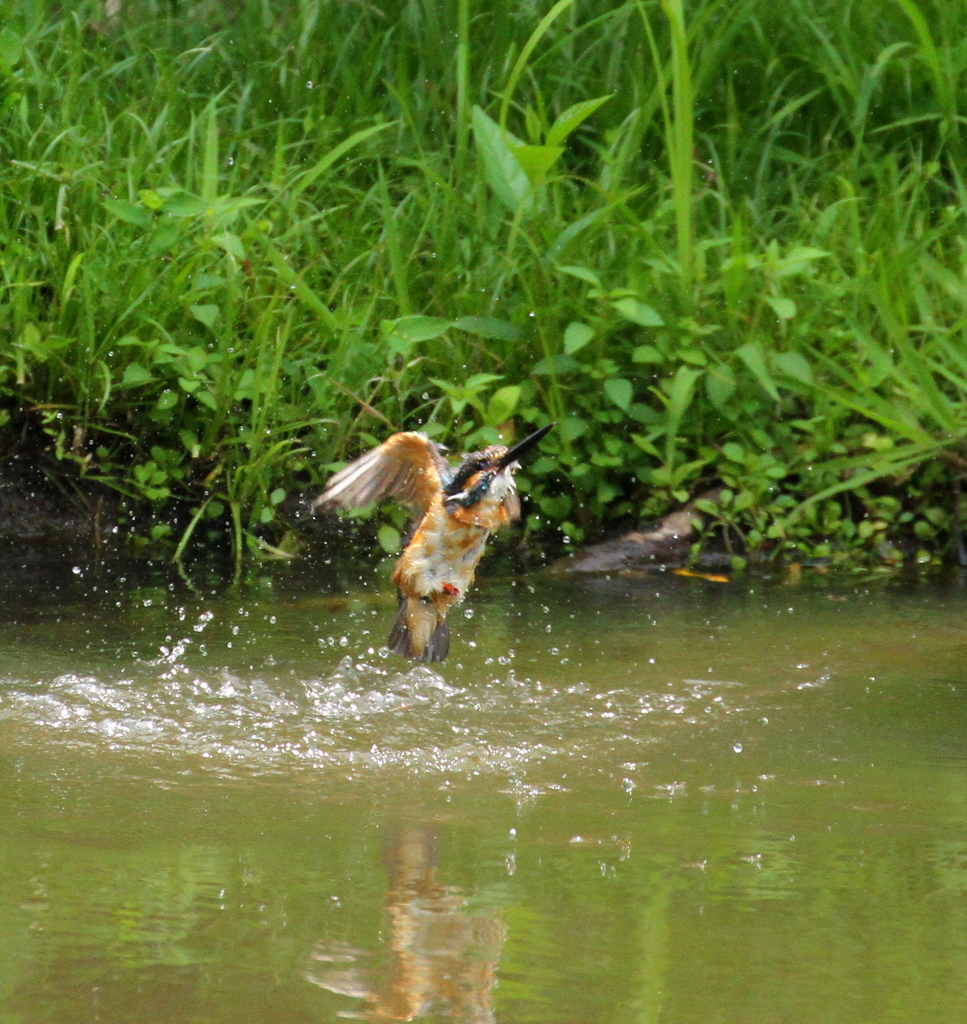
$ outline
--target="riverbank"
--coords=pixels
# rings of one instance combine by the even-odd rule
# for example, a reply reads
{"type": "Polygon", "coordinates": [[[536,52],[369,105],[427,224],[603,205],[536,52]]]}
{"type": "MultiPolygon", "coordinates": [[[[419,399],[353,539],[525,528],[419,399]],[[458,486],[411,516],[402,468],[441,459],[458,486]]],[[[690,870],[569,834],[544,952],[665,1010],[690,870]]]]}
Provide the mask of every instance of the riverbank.
{"type": "MultiPolygon", "coordinates": [[[[23,440],[66,494],[111,494],[98,524],[183,555],[199,545],[259,556],[286,542],[290,508],[345,460],[397,429],[423,429],[459,453],[554,422],[558,425],[522,474],[528,543],[550,551],[641,530],[694,500],[705,501],[697,548],[780,559],[885,562],[957,558],[960,484],[967,468],[965,217],[958,47],[964,15],[939,8],[842,11],[819,0],[705,2],[694,6],[563,2],[547,12],[497,4],[479,21],[468,3],[430,12],[395,3],[371,7],[169,4],[142,0],[105,21],[102,4],[33,4],[0,29],[0,241],[4,254],[0,360],[0,446],[23,440]]],[[[0,493],[0,518],[24,520],[18,499],[0,493]]],[[[388,511],[381,522],[400,531],[404,513],[388,511]]]]}

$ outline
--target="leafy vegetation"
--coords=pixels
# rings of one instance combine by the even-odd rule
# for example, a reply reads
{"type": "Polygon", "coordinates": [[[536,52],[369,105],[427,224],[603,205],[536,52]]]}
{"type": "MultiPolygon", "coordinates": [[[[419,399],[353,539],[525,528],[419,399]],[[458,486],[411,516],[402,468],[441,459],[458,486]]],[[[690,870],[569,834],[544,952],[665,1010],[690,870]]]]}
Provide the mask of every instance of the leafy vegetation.
{"type": "Polygon", "coordinates": [[[128,510],[153,509],[153,534],[180,556],[201,537],[230,536],[236,555],[280,543],[285,499],[323,479],[332,466],[401,427],[424,429],[459,452],[555,420],[558,426],[523,475],[533,531],[578,542],[656,514],[716,484],[726,489],[705,509],[731,548],[802,557],[931,558],[959,537],[958,493],[967,463],[967,191],[963,177],[966,8],[932,0],[863,5],[814,0],[647,0],[504,4],[256,2],[57,4],[0,5],[0,425],[7,447],[43,449],[49,465],[125,494],[128,510]]]}

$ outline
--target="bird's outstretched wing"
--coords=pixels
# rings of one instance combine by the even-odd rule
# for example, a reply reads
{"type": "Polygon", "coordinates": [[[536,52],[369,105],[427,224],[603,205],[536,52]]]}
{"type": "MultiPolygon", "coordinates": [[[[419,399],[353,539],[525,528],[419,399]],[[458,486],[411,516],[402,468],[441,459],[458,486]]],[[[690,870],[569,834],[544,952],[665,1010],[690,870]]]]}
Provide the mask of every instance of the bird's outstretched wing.
{"type": "Polygon", "coordinates": [[[440,492],[448,467],[441,454],[441,447],[420,432],[401,432],[390,436],[385,442],[356,459],[332,477],[324,493],[313,502],[313,507],[330,504],[346,509],[369,504],[387,497],[391,497],[415,510],[426,512],[435,494],[440,492]]]}

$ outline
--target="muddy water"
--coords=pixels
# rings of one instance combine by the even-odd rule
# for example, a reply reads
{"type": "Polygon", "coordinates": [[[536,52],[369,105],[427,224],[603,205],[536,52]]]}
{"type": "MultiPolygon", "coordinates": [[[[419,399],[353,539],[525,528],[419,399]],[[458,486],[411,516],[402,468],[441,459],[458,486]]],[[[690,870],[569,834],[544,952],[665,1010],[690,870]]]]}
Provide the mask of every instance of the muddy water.
{"type": "Polygon", "coordinates": [[[332,576],[327,568],[275,568],[234,589],[199,571],[188,585],[162,567],[77,565],[24,571],[8,563],[0,579],[0,1013],[1,1021],[399,1021],[764,1024],[967,1020],[967,591],[957,579],[941,583],[812,576],[738,579],[724,584],[657,573],[576,581],[485,579],[453,620],[451,656],[441,667],[412,667],[381,650],[395,605],[379,574],[332,576]]]}

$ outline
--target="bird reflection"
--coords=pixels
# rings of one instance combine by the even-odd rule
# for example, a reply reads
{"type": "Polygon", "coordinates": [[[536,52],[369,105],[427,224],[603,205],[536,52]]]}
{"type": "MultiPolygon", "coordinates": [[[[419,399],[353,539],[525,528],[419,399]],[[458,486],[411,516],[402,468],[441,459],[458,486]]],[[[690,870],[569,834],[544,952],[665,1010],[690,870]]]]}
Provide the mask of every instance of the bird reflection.
{"type": "Polygon", "coordinates": [[[371,1022],[409,1022],[432,1014],[463,1024],[494,1024],[493,996],[500,953],[506,936],[506,925],[493,913],[471,916],[466,911],[464,899],[456,888],[440,885],[437,880],[436,836],[427,828],[417,827],[404,830],[386,856],[391,886],[386,896],[386,911],[389,917],[388,946],[382,967],[372,970],[359,962],[368,958],[365,952],[319,942],[311,953],[312,964],[305,976],[308,981],[334,993],[365,999],[368,1004],[366,1011],[351,1015],[371,1022]]]}

